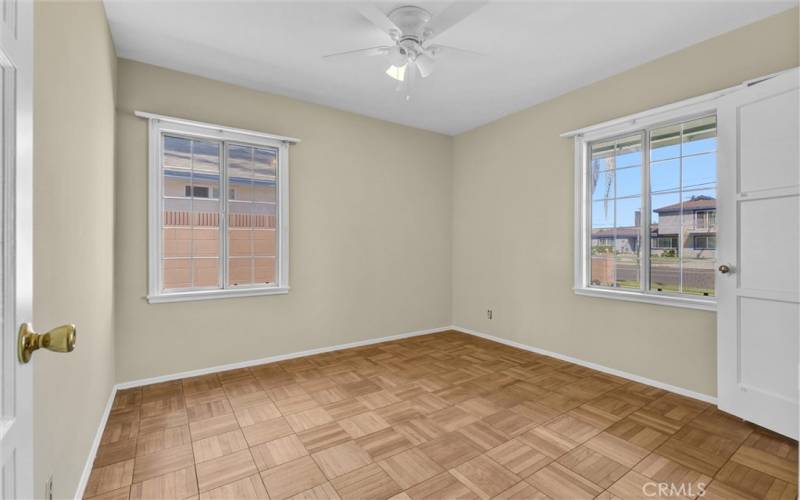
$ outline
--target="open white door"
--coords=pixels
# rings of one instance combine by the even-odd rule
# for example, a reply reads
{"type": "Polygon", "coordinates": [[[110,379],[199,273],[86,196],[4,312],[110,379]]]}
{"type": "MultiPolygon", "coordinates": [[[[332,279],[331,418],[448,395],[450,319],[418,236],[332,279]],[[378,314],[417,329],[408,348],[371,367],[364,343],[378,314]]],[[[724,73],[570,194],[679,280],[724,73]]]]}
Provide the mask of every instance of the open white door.
{"type": "Polygon", "coordinates": [[[721,99],[718,107],[719,169],[719,257],[720,271],[717,276],[718,304],[718,405],[720,409],[767,428],[796,439],[798,435],[798,363],[800,320],[800,71],[794,69],[757,83],[721,99]]]}
{"type": "Polygon", "coordinates": [[[0,237],[2,252],[2,273],[0,277],[2,341],[0,349],[0,389],[2,393],[0,419],[0,493],[3,499],[25,499],[34,497],[33,472],[33,404],[32,364],[21,364],[17,358],[17,332],[20,324],[32,320],[32,153],[33,3],[26,1],[4,1],[0,7],[0,159],[2,166],[0,212],[2,216],[2,233],[0,237]]]}

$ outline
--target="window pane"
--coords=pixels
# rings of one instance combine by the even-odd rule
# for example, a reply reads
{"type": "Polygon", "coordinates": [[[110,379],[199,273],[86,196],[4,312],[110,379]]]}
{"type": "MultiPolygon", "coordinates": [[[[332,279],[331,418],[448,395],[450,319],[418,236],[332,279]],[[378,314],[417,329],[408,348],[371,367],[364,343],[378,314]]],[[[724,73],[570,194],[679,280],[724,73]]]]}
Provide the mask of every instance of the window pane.
{"type": "Polygon", "coordinates": [[[716,135],[716,116],[711,116],[685,123],[683,127],[683,134],[682,155],[686,156],[706,152],[715,152],[717,140],[716,135]]]}
{"type": "Polygon", "coordinates": [[[615,200],[606,200],[592,203],[591,266],[591,285],[611,287],[615,285],[615,262],[614,258],[615,238],[614,220],[615,214],[615,200]]]}
{"type": "Polygon", "coordinates": [[[234,287],[250,285],[274,284],[277,280],[276,254],[277,244],[277,181],[278,149],[270,148],[233,145],[228,147],[229,167],[228,184],[233,196],[229,198],[229,226],[228,230],[230,262],[228,268],[228,286],[234,287]]]}
{"type": "Polygon", "coordinates": [[[228,180],[229,188],[234,191],[236,200],[247,201],[252,201],[253,197],[252,193],[253,167],[253,148],[248,146],[232,145],[227,145],[228,165],[228,180]]]}
{"type": "Polygon", "coordinates": [[[640,195],[642,187],[641,171],[641,167],[630,167],[632,168],[616,169],[616,197],[636,196],[640,195]]]}
{"type": "Polygon", "coordinates": [[[191,259],[162,259],[162,272],[163,290],[169,290],[191,288],[192,282],[191,259]]]}
{"type": "Polygon", "coordinates": [[[254,152],[253,191],[253,200],[260,202],[268,202],[273,203],[277,201],[276,183],[276,179],[278,152],[274,149],[270,149],[256,148],[254,152]]]}
{"type": "Polygon", "coordinates": [[[616,284],[615,271],[615,260],[614,255],[615,239],[613,235],[614,228],[608,230],[593,232],[591,255],[591,285],[608,287],[612,287],[616,284]]]}
{"type": "Polygon", "coordinates": [[[610,287],[640,288],[640,269],[639,256],[641,236],[641,206],[642,172],[641,168],[643,134],[639,133],[591,145],[592,160],[590,165],[593,199],[591,210],[592,229],[591,234],[591,285],[610,287]]]}
{"type": "Polygon", "coordinates": [[[651,242],[655,241],[657,245],[651,245],[650,280],[650,288],[655,291],[670,292],[680,292],[680,251],[678,242],[681,230],[681,215],[680,192],[651,195],[651,242]]]}
{"type": "Polygon", "coordinates": [[[232,201],[229,204],[229,220],[228,224],[229,238],[229,255],[233,257],[253,256],[251,228],[253,217],[251,213],[252,203],[232,201]]]}
{"type": "Polygon", "coordinates": [[[655,130],[651,134],[651,158],[650,173],[652,194],[651,199],[651,256],[650,271],[651,289],[655,291],[672,292],[706,296],[714,296],[714,274],[716,250],[716,119],[712,116],[655,130]],[[674,156],[677,158],[665,161],[655,161],[674,156]]]}
{"type": "Polygon", "coordinates": [[[219,258],[195,258],[192,260],[193,266],[193,283],[196,288],[219,288],[219,258]]]}
{"type": "Polygon", "coordinates": [[[252,285],[253,281],[253,258],[232,257],[232,255],[229,259],[229,286],[236,287],[252,285]]]}
{"type": "Polygon", "coordinates": [[[638,134],[630,136],[621,139],[617,142],[615,152],[616,156],[615,161],[615,168],[623,168],[631,166],[640,166],[642,162],[642,157],[641,136],[638,134]]]}
{"type": "Polygon", "coordinates": [[[615,196],[614,185],[615,187],[615,179],[614,170],[605,170],[601,171],[597,171],[592,173],[592,199],[597,200],[597,199],[612,198],[615,196]]]}
{"type": "Polygon", "coordinates": [[[191,140],[184,138],[169,136],[164,136],[164,166],[174,168],[189,169],[191,166],[191,140]]]}
{"type": "Polygon", "coordinates": [[[614,220],[615,200],[605,200],[592,203],[592,228],[614,228],[614,220]]]}
{"type": "Polygon", "coordinates": [[[255,179],[268,179],[275,180],[277,173],[277,167],[278,153],[277,149],[271,148],[255,148],[254,153],[254,159],[255,179]]]}
{"type": "Polygon", "coordinates": [[[650,172],[650,180],[651,192],[655,193],[680,189],[680,159],[672,159],[651,163],[650,172]]]}
{"type": "Polygon", "coordinates": [[[254,278],[256,283],[265,284],[275,283],[276,279],[275,267],[276,261],[275,257],[254,257],[254,278]]]}
{"type": "Polygon", "coordinates": [[[192,257],[219,257],[219,220],[220,216],[217,201],[203,200],[196,199],[192,201],[194,218],[192,226],[192,257]]]}
{"type": "Polygon", "coordinates": [[[716,233],[716,190],[704,190],[683,193],[683,228],[684,242],[682,250],[682,293],[706,296],[714,296],[715,261],[716,257],[715,243],[716,233]],[[713,248],[709,248],[709,241],[714,238],[713,248]]]}
{"type": "Polygon", "coordinates": [[[211,172],[218,175],[219,171],[220,163],[219,159],[220,155],[219,147],[217,143],[209,142],[198,140],[193,140],[193,147],[192,156],[193,162],[192,167],[197,172],[211,172]]]}
{"type": "Polygon", "coordinates": [[[683,190],[698,189],[713,187],[716,185],[716,153],[711,152],[683,158],[682,163],[682,186],[683,190]]]}
{"type": "Polygon", "coordinates": [[[640,224],[641,210],[641,202],[639,197],[617,200],[616,205],[616,237],[614,250],[616,270],[615,282],[617,287],[640,289],[640,238],[641,228],[640,224]]]}
{"type": "Polygon", "coordinates": [[[650,161],[656,161],[680,157],[681,153],[681,125],[678,124],[653,130],[650,135],[650,161]]]}
{"type": "Polygon", "coordinates": [[[615,141],[607,141],[609,142],[595,143],[591,144],[591,156],[592,168],[596,170],[610,170],[614,168],[615,141]]]}
{"type": "Polygon", "coordinates": [[[163,192],[162,235],[162,290],[173,290],[220,287],[220,227],[221,205],[218,199],[220,180],[220,144],[206,140],[165,135],[163,146],[164,153],[162,173],[163,192]]]}

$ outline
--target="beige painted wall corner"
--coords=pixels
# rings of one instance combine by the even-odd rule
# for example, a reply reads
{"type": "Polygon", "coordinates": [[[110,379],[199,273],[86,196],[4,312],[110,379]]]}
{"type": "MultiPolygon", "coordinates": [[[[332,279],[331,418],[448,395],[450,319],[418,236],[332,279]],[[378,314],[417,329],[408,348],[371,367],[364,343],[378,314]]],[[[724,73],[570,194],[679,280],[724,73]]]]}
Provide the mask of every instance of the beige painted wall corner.
{"type": "Polygon", "coordinates": [[[34,458],[35,462],[34,493],[43,498],[48,475],[53,474],[55,498],[71,498],[75,493],[95,434],[114,382],[113,270],[114,156],[114,118],[116,59],[102,4],[98,1],[76,2],[36,1],[34,8],[35,50],[34,123],[34,320],[40,329],[47,329],[70,321],[78,325],[78,348],[67,356],[43,351],[34,359],[34,458]]]}

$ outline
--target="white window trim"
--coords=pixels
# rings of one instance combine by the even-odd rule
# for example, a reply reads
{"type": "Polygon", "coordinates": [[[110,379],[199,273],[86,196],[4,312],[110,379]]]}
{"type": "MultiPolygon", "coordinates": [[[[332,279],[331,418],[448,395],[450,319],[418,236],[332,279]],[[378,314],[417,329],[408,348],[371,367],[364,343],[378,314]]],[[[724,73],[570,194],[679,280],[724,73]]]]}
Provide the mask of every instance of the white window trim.
{"type": "MultiPolygon", "coordinates": [[[[716,103],[719,98],[746,86],[747,82],[739,86],[690,99],[626,117],[563,134],[562,137],[574,137],[575,158],[574,167],[575,182],[574,203],[575,211],[574,242],[574,281],[573,290],[576,295],[623,300],[668,306],[716,311],[717,298],[695,298],[684,295],[672,294],[642,290],[621,290],[592,287],[587,284],[590,275],[588,250],[591,239],[591,225],[588,219],[588,172],[586,166],[589,143],[603,139],[635,133],[661,125],[689,120],[706,115],[716,114],[717,108],[716,103]]],[[[649,233],[643,236],[641,249],[643,261],[649,261],[649,233]]],[[[643,164],[643,177],[647,176],[648,166],[643,164]]],[[[643,205],[642,210],[644,214],[646,193],[642,193],[643,205]]],[[[719,245],[715,251],[719,252],[719,245]]]]}
{"type": "MultiPolygon", "coordinates": [[[[234,128],[137,111],[136,116],[148,119],[149,136],[148,165],[149,176],[148,227],[148,290],[147,301],[152,304],[159,303],[284,294],[290,291],[289,280],[289,145],[298,143],[299,139],[234,128]],[[277,205],[277,220],[278,226],[276,251],[278,280],[275,286],[255,286],[232,289],[205,289],[165,292],[161,290],[161,227],[162,185],[161,180],[162,134],[169,132],[219,141],[238,142],[260,146],[266,146],[279,149],[277,205]]],[[[223,213],[227,213],[227,206],[223,206],[223,213]]]]}

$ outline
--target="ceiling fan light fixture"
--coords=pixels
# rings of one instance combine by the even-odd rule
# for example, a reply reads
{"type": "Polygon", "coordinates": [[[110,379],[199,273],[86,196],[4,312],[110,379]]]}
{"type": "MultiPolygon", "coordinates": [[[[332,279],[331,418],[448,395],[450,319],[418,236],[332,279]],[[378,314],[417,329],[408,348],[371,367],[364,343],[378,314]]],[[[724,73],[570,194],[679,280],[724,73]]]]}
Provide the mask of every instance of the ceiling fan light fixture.
{"type": "Polygon", "coordinates": [[[398,66],[392,65],[386,70],[386,74],[392,78],[396,80],[401,82],[405,80],[405,76],[407,64],[403,64],[402,66],[398,66]]]}
{"type": "Polygon", "coordinates": [[[396,45],[390,49],[388,53],[389,59],[390,64],[394,66],[399,67],[405,65],[408,59],[408,54],[405,48],[398,45],[396,45]]]}
{"type": "Polygon", "coordinates": [[[430,75],[434,68],[435,60],[430,55],[423,53],[418,56],[415,60],[418,69],[421,77],[425,78],[430,75]]]}

